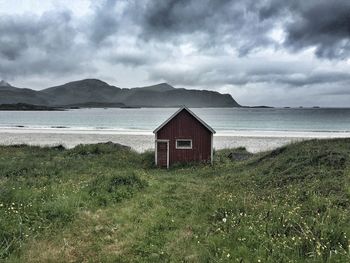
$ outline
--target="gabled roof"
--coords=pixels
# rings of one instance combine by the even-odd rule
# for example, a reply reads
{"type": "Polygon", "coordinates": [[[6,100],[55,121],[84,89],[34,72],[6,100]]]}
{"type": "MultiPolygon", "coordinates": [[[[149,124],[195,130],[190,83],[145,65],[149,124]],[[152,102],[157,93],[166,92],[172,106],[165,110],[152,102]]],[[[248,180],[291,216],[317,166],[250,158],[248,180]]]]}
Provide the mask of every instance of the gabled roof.
{"type": "Polygon", "coordinates": [[[184,106],[185,107],[182,107],[178,110],[171,116],[158,127],[152,132],[155,133],[156,133],[161,129],[167,124],[176,116],[182,111],[185,110],[196,119],[205,127],[211,132],[214,134],[216,133],[214,129],[212,128],[206,123],[201,119],[194,113],[191,110],[184,106]]]}

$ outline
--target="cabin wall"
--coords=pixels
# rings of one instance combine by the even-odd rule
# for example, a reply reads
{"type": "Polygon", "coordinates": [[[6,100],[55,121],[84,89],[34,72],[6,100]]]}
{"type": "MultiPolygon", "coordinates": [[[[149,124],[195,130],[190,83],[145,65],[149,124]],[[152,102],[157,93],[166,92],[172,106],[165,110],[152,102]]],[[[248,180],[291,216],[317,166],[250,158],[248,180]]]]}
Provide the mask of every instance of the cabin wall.
{"type": "Polygon", "coordinates": [[[211,132],[205,127],[194,117],[189,113],[187,111],[183,110],[161,129],[157,133],[157,139],[162,140],[169,140],[169,165],[179,162],[183,162],[202,161],[211,162],[211,132]],[[192,139],[192,149],[176,149],[176,139],[192,139]]]}

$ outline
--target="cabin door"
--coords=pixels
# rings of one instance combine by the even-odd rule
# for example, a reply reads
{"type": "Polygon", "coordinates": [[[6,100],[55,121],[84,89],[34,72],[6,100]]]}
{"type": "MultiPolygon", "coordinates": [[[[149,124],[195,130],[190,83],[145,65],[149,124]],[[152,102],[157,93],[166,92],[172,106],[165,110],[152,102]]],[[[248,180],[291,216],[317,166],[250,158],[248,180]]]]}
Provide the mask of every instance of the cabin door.
{"type": "Polygon", "coordinates": [[[169,166],[169,141],[158,140],[156,143],[157,145],[157,166],[160,167],[168,168],[169,166]]]}

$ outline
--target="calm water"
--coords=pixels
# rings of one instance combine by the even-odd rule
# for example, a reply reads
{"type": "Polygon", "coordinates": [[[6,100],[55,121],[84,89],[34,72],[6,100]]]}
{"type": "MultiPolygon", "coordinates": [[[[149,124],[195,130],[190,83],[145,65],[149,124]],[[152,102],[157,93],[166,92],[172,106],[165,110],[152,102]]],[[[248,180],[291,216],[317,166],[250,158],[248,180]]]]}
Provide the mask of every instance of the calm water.
{"type": "MultiPolygon", "coordinates": [[[[200,108],[202,109],[191,109],[199,116],[216,130],[220,132],[225,132],[241,130],[272,131],[317,131],[324,132],[328,131],[341,132],[350,131],[350,109],[250,109],[228,108],[200,108]]],[[[95,130],[112,129],[130,131],[140,130],[145,131],[152,131],[178,109],[171,108],[143,108],[141,109],[83,109],[53,112],[27,111],[0,111],[0,127],[14,127],[23,126],[26,128],[49,128],[76,129],[90,129],[95,130]]]]}

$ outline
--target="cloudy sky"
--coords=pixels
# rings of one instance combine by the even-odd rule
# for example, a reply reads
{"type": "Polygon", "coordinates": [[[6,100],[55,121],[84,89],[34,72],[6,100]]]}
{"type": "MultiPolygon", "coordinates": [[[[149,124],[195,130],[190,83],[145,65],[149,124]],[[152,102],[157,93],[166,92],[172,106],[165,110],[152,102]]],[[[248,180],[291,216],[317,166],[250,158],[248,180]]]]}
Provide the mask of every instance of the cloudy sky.
{"type": "Polygon", "coordinates": [[[242,105],[305,106],[350,106],[350,0],[344,0],[180,0],[55,0],[0,0],[0,79],[4,79],[16,86],[40,89],[84,78],[98,78],[118,87],[132,87],[165,82],[177,87],[214,90],[230,94],[242,105]]]}

